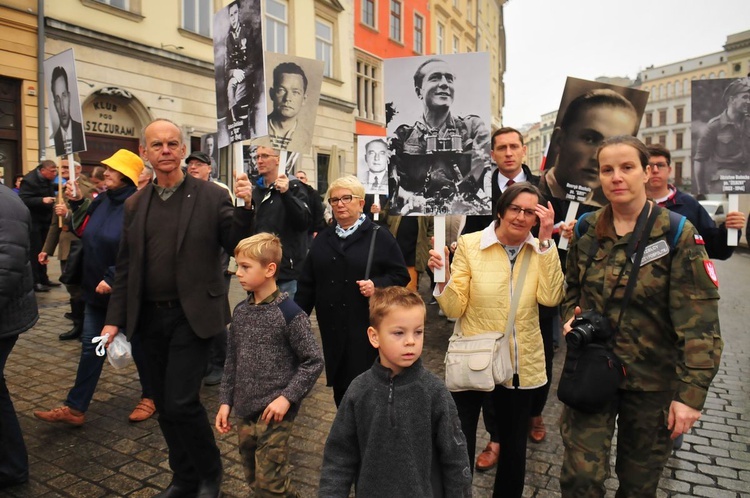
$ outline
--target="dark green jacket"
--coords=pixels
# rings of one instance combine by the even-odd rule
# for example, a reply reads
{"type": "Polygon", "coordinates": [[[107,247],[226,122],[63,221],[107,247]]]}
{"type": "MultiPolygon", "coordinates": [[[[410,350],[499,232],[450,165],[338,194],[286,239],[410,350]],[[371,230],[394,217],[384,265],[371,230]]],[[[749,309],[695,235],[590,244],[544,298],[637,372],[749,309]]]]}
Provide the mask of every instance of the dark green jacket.
{"type": "MultiPolygon", "coordinates": [[[[654,391],[675,390],[675,400],[697,409],[703,408],[709,386],[719,367],[722,347],[718,314],[718,280],[715,284],[710,275],[714,270],[704,248],[695,237],[697,231],[687,220],[673,251],[650,262],[645,256],[630,303],[623,315],[620,329],[616,334],[615,353],[624,363],[627,375],[622,388],[635,391],[654,391]]],[[[616,240],[608,237],[602,240],[582,283],[589,250],[595,243],[595,228],[605,207],[587,217],[590,229],[578,239],[575,235],[568,255],[566,276],[567,292],[562,306],[565,321],[572,316],[575,306],[602,311],[608,297],[612,301],[607,312],[611,325],[616,326],[630,270],[630,264],[617,289],[612,291],[626,258],[625,252],[631,233],[616,240]]],[[[671,246],[665,240],[670,227],[668,210],[654,207],[660,211],[648,239],[648,247],[662,240],[662,248],[671,246]]]]}

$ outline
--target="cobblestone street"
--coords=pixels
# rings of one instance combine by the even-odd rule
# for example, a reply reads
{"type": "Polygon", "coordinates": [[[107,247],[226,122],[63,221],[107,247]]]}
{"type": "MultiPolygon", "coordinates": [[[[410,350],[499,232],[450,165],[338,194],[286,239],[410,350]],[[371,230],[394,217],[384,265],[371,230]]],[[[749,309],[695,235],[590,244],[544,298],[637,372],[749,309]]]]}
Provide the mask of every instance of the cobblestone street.
{"type": "MultiPolygon", "coordinates": [[[[166,487],[170,479],[166,447],[154,418],[136,425],[126,419],[139,400],[140,390],[134,366],[117,372],[107,362],[84,425],[79,428],[48,424],[33,418],[32,410],[60,407],[74,379],[81,345],[76,341],[60,342],[56,336],[72,326],[62,315],[70,309],[63,287],[38,295],[41,317],[35,329],[21,335],[8,361],[5,374],[23,429],[30,457],[30,483],[6,489],[0,495],[18,497],[56,497],[151,496],[166,487]]],[[[719,376],[715,379],[703,417],[664,470],[659,496],[750,497],[750,390],[747,380],[750,375],[750,338],[746,332],[750,316],[744,297],[750,277],[750,253],[740,251],[730,261],[716,263],[722,285],[721,318],[725,347],[719,376]]],[[[291,442],[292,476],[302,497],[315,497],[325,440],[336,410],[323,376],[302,406],[291,442]]],[[[561,409],[554,386],[544,413],[549,435],[541,445],[529,444],[525,497],[560,496],[558,480],[563,449],[557,423],[561,409]]],[[[444,351],[453,326],[438,315],[438,307],[429,305],[424,361],[428,369],[442,375],[444,351]]],[[[239,463],[236,433],[216,437],[222,452],[225,471],[223,489],[226,496],[237,497],[249,495],[239,463]]],[[[474,475],[475,497],[490,497],[494,471],[474,475]]],[[[202,395],[211,421],[216,414],[219,387],[203,387],[202,395]]],[[[234,306],[244,294],[234,280],[230,301],[234,306]]],[[[555,357],[556,385],[564,354],[564,347],[555,357]]],[[[488,436],[480,429],[478,449],[483,448],[488,436]]],[[[50,262],[52,278],[57,279],[58,261],[50,262]]],[[[607,482],[610,489],[617,487],[614,477],[607,482]]]]}

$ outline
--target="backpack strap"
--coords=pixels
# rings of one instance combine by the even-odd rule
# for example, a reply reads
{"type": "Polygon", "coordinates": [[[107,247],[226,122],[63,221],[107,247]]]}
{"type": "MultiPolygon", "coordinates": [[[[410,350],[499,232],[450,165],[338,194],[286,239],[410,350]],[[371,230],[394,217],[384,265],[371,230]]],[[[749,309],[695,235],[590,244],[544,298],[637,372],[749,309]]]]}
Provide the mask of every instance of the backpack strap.
{"type": "Polygon", "coordinates": [[[581,238],[582,235],[588,232],[590,225],[589,221],[587,220],[588,216],[594,213],[590,211],[581,215],[574,227],[574,230],[577,238],[581,238]]]}
{"type": "Polygon", "coordinates": [[[671,250],[674,250],[683,230],[686,221],[686,217],[674,211],[669,210],[669,215],[670,227],[667,236],[667,241],[671,250]]]}

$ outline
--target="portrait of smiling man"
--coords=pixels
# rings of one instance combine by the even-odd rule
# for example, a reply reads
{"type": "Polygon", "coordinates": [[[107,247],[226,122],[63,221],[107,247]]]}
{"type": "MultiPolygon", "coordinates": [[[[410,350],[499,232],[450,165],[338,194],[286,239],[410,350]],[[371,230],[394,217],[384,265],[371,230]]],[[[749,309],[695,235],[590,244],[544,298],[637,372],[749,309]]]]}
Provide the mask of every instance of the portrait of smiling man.
{"type": "Polygon", "coordinates": [[[483,54],[461,54],[452,56],[391,59],[386,61],[386,101],[396,117],[404,116],[400,125],[388,122],[390,138],[390,176],[393,214],[489,214],[489,197],[483,190],[483,181],[490,165],[489,129],[487,125],[489,118],[482,115],[490,108],[489,90],[473,87],[486,71],[481,64],[483,54]],[[473,75],[461,81],[456,67],[461,67],[460,75],[473,75]],[[408,84],[402,75],[414,74],[408,84]],[[411,95],[408,101],[405,97],[407,86],[411,95]],[[486,98],[484,103],[475,100],[486,98]]]}

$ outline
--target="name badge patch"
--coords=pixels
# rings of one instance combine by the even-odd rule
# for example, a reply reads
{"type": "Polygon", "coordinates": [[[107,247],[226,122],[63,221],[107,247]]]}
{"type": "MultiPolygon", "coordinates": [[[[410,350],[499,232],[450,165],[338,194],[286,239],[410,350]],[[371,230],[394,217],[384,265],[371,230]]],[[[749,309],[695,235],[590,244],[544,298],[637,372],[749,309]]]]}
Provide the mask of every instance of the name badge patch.
{"type": "Polygon", "coordinates": [[[649,245],[645,248],[644,253],[642,257],[641,266],[643,266],[653,261],[665,256],[670,253],[670,249],[668,244],[665,240],[661,240],[649,245]]]}

